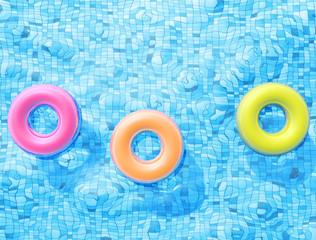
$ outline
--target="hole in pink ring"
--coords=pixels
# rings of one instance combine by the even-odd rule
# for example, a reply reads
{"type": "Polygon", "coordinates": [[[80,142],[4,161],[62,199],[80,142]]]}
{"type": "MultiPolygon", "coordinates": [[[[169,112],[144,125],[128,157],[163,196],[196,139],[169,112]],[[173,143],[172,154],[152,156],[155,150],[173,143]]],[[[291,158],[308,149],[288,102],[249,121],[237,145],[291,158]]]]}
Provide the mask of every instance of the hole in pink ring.
{"type": "Polygon", "coordinates": [[[51,106],[44,104],[40,104],[42,105],[37,106],[33,109],[31,111],[28,117],[28,125],[31,130],[37,135],[49,135],[55,131],[58,125],[59,120],[57,112],[51,106]]]}

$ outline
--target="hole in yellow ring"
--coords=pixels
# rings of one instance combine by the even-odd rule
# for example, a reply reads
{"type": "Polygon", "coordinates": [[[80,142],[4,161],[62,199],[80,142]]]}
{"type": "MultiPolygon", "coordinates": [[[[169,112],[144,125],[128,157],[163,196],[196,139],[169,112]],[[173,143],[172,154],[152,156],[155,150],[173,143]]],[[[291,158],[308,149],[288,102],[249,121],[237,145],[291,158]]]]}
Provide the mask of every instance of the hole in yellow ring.
{"type": "Polygon", "coordinates": [[[262,130],[265,133],[271,135],[278,135],[285,131],[288,128],[290,120],[290,115],[288,109],[283,105],[279,103],[271,102],[263,105],[259,110],[257,116],[257,125],[261,131],[262,130]],[[277,122],[278,126],[275,126],[275,122],[277,122]]]}

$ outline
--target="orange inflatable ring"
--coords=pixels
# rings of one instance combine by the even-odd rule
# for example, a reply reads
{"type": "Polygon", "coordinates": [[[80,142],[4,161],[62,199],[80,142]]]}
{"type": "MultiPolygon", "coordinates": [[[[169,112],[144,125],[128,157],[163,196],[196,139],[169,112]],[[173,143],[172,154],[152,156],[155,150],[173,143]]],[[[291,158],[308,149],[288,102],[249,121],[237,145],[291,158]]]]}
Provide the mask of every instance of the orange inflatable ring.
{"type": "Polygon", "coordinates": [[[183,151],[183,141],[182,136],[178,127],[174,121],[166,115],[160,112],[153,110],[141,110],[132,113],[123,118],[116,127],[111,138],[111,152],[112,158],[117,168],[127,177],[135,181],[143,183],[151,183],[163,179],[172,173],[177,167],[182,157],[183,151]],[[145,161],[137,157],[133,152],[131,146],[133,138],[142,131],[151,131],[157,134],[161,141],[161,150],[157,157],[149,161],[145,161]]]}

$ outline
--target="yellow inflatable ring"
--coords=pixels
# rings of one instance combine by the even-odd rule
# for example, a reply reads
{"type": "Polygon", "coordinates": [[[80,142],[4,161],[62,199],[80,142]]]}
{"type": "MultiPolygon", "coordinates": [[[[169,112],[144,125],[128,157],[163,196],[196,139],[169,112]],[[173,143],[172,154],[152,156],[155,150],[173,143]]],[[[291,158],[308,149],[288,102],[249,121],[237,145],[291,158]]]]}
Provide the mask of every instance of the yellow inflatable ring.
{"type": "Polygon", "coordinates": [[[298,92],[286,85],[277,83],[267,83],[256,87],[249,91],[242,99],[238,107],[236,116],[237,126],[240,136],[246,144],[256,152],[266,155],[278,155],[286,153],[297,147],[304,139],[307,133],[309,125],[309,113],[308,108],[304,100],[298,92]],[[286,117],[286,122],[283,128],[278,133],[269,133],[264,131],[259,124],[259,113],[266,105],[275,105],[283,109],[286,117]]]}

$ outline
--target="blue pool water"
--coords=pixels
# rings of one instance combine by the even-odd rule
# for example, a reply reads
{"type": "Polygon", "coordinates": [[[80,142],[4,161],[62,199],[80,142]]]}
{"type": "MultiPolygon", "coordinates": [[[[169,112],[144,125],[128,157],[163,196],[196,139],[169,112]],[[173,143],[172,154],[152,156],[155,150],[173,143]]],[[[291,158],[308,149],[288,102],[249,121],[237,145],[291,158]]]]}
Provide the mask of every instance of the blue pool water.
{"type": "MultiPolygon", "coordinates": [[[[66,0],[0,0],[0,101],[1,121],[0,144],[0,239],[232,239],[316,239],[316,107],[316,89],[315,0],[132,0],[120,1],[82,0],[78,1],[66,0]],[[174,174],[160,182],[149,185],[137,184],[127,179],[116,168],[110,156],[110,139],[114,128],[123,117],[134,111],[148,108],[160,111],[170,116],[178,125],[183,135],[185,151],[182,163],[174,174]],[[74,146],[60,156],[41,159],[22,151],[10,137],[7,126],[7,115],[11,102],[24,88],[41,83],[54,84],[70,92],[80,106],[83,120],[81,132],[74,146]],[[235,114],[241,98],[252,88],[266,82],[284,83],[296,89],[304,98],[309,108],[311,120],[307,137],[297,149],[280,156],[268,157],[255,153],[244,144],[237,132],[235,114]]],[[[133,150],[143,159],[151,159],[158,154],[160,147],[158,139],[144,134],[134,141],[133,150]]],[[[43,108],[34,112],[30,123],[40,133],[56,127],[58,119],[54,111],[43,108]]],[[[269,132],[278,131],[284,124],[284,113],[268,107],[260,115],[261,126],[269,132]]]]}

